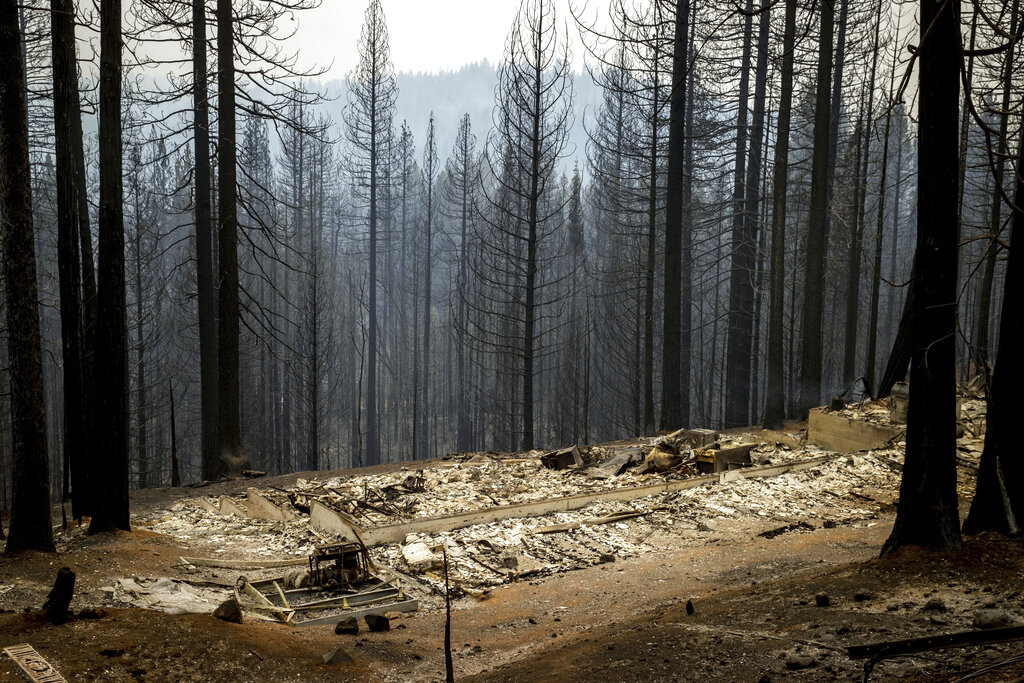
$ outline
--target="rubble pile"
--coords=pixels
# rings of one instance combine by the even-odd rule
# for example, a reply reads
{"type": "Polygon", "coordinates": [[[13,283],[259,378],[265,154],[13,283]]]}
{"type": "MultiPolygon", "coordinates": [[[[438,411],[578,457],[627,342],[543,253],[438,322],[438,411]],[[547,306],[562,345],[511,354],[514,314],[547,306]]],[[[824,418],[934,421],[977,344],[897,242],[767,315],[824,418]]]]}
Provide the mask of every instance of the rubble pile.
{"type": "Polygon", "coordinates": [[[894,449],[862,455],[833,458],[812,469],[765,478],[738,479],[719,485],[709,485],[622,502],[597,503],[576,511],[483,524],[440,534],[411,534],[402,546],[383,546],[374,550],[375,561],[421,575],[422,579],[440,588],[444,583],[439,571],[442,545],[446,548],[451,579],[459,586],[481,589],[541,574],[570,570],[666,549],[683,541],[703,542],[715,538],[723,525],[749,527],[755,537],[761,527],[771,528],[804,522],[808,528],[873,525],[880,506],[890,505],[897,489],[902,463],[902,451],[894,449]],[[636,516],[606,523],[586,523],[635,512],[636,516]],[[552,526],[570,527],[563,531],[545,533],[552,526]]]}
{"type": "MultiPolygon", "coordinates": [[[[822,527],[873,525],[879,511],[895,504],[902,469],[904,442],[897,435],[879,449],[841,456],[792,435],[767,432],[723,435],[709,430],[682,430],[662,437],[608,445],[519,454],[475,454],[459,456],[424,469],[298,481],[288,488],[249,489],[248,496],[189,499],[137,521],[159,533],[169,534],[206,557],[230,559],[296,559],[311,554],[317,546],[338,541],[343,534],[313,522],[318,504],[344,515],[366,533],[386,528],[391,537],[366,542],[373,564],[414,579],[421,587],[439,593],[443,584],[442,548],[448,557],[450,578],[458,589],[471,595],[508,582],[720,538],[726,533],[768,538],[822,527]],[[268,505],[280,514],[273,520],[251,518],[268,505]],[[574,506],[548,506],[542,504],[576,495],[574,506]],[[471,515],[459,524],[437,524],[462,515],[471,515]]],[[[959,442],[961,464],[970,464],[980,453],[984,431],[984,402],[967,396],[963,401],[963,436],[959,442]]],[[[867,401],[848,405],[840,412],[857,421],[889,423],[886,403],[867,401]]]]}
{"type": "Polygon", "coordinates": [[[890,405],[888,399],[880,399],[846,404],[842,409],[831,411],[850,419],[880,425],[890,425],[890,405]]]}
{"type": "Polygon", "coordinates": [[[224,557],[253,556],[270,558],[275,557],[292,557],[311,554],[316,546],[326,540],[312,528],[306,519],[290,522],[278,522],[240,517],[235,515],[222,516],[200,505],[194,500],[185,500],[174,504],[167,510],[152,516],[133,519],[133,523],[173,537],[195,548],[198,553],[224,557]]]}

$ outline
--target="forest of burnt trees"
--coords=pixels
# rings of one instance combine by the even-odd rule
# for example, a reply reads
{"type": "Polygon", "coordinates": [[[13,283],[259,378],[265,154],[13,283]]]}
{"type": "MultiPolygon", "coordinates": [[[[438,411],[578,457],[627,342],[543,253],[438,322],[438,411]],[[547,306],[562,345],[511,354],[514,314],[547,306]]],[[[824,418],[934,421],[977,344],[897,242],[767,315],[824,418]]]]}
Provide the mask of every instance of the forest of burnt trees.
{"type": "Polygon", "coordinates": [[[842,392],[848,398],[884,395],[909,373],[912,391],[903,500],[892,541],[954,548],[959,542],[953,468],[954,382],[994,368],[986,453],[969,526],[1018,531],[1022,469],[1007,447],[1017,397],[1019,317],[1010,309],[1020,278],[1009,247],[1024,191],[1017,169],[1022,147],[1018,1],[912,2],[828,0],[617,0],[573,3],[560,14],[551,0],[523,0],[494,73],[493,113],[487,120],[398,120],[402,81],[390,62],[385,1],[369,0],[354,65],[341,93],[327,91],[320,67],[305,64],[290,28],[317,0],[100,0],[26,0],[0,9],[0,178],[5,288],[0,299],[0,510],[12,510],[8,549],[48,546],[49,501],[68,501],[72,517],[90,516],[93,531],[128,527],[128,488],[177,485],[253,469],[277,473],[377,464],[480,450],[513,451],[610,440],[681,427],[779,426],[842,392]],[[598,107],[580,107],[573,95],[584,81],[601,90],[598,107]]]}

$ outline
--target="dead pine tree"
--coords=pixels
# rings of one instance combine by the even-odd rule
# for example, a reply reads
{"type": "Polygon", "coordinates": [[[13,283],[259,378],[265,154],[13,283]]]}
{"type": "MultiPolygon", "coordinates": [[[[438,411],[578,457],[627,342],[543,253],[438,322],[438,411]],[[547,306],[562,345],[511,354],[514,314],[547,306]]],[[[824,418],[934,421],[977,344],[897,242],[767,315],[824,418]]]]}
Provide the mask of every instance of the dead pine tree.
{"type": "Polygon", "coordinates": [[[785,23],[783,43],[783,58],[773,180],[770,271],[770,292],[766,389],[766,403],[764,425],[765,429],[777,429],[782,426],[785,415],[784,386],[784,325],[786,201],[791,113],[793,89],[794,61],[794,48],[796,29],[796,0],[785,0],[785,23]]]}
{"type": "Polygon", "coordinates": [[[681,366],[686,363],[685,376],[689,377],[689,325],[683,326],[683,309],[692,306],[688,296],[683,297],[683,233],[691,228],[684,223],[685,134],[688,58],[687,49],[689,0],[678,0],[675,4],[674,31],[672,46],[672,85],[669,97],[669,109],[665,215],[666,219],[665,236],[663,343],[661,405],[661,428],[674,429],[689,426],[689,383],[683,381],[684,371],[681,366]]]}
{"type": "MultiPolygon", "coordinates": [[[[1019,388],[1024,380],[1024,365],[1019,350],[1024,340],[1024,318],[1016,311],[1024,294],[1024,252],[1020,246],[1024,234],[1024,132],[1018,144],[1018,157],[1015,171],[1016,185],[1012,215],[1010,245],[1006,271],[995,368],[990,385],[986,421],[987,427],[974,498],[967,518],[964,523],[963,532],[969,534],[991,531],[1020,535],[1024,522],[1024,465],[1014,444],[1017,422],[1024,411],[1019,388]]],[[[1003,78],[1011,78],[1008,69],[1003,78]]],[[[1010,84],[1005,84],[1006,91],[1010,89],[1010,84]]]]}
{"type": "Polygon", "coordinates": [[[194,206],[200,371],[201,459],[203,479],[214,480],[220,472],[217,446],[218,398],[216,295],[213,271],[213,229],[211,213],[211,174],[209,128],[210,107],[208,85],[206,0],[192,0],[193,138],[195,164],[194,179],[194,206]]]}
{"type": "Polygon", "coordinates": [[[218,414],[217,437],[217,474],[237,474],[251,466],[242,447],[240,418],[239,333],[240,314],[239,299],[237,168],[235,66],[234,62],[235,20],[231,0],[217,0],[216,11],[217,30],[218,112],[218,325],[217,398],[218,414]]]}
{"type": "Polygon", "coordinates": [[[432,451],[430,442],[431,428],[430,394],[431,376],[430,369],[432,365],[430,356],[431,328],[431,310],[434,210],[434,199],[436,179],[438,170],[438,159],[436,151],[434,118],[431,112],[423,154],[422,181],[425,203],[424,242],[425,256],[424,261],[423,362],[425,374],[423,384],[423,401],[421,413],[420,442],[421,453],[416,456],[422,458],[431,457],[432,451]]]}
{"type": "MultiPolygon", "coordinates": [[[[759,192],[767,83],[769,15],[766,5],[760,8],[755,76],[754,103],[748,163],[738,163],[735,189],[730,280],[726,392],[726,427],[745,426],[750,423],[751,361],[754,313],[754,288],[759,192]],[[745,178],[738,177],[745,170],[745,178]]],[[[748,15],[746,19],[742,83],[747,80],[751,55],[751,26],[752,17],[748,15]]],[[[741,105],[740,125],[745,127],[746,107],[741,105]]],[[[748,13],[753,4],[748,1],[748,13]]],[[[741,152],[738,142],[737,155],[741,152]]]]}
{"type": "Polygon", "coordinates": [[[349,104],[345,118],[351,151],[349,162],[356,193],[364,205],[366,233],[368,244],[368,320],[365,394],[362,398],[365,415],[362,431],[366,434],[364,465],[373,465],[381,462],[378,416],[378,353],[379,323],[378,300],[378,254],[380,243],[382,205],[386,202],[382,185],[388,165],[394,132],[392,124],[398,90],[389,55],[388,34],[384,14],[379,0],[371,0],[366,12],[359,42],[359,63],[349,78],[349,104]]]}
{"type": "Polygon", "coordinates": [[[89,489],[87,479],[89,468],[84,404],[82,282],[79,236],[81,204],[79,194],[78,168],[75,157],[74,120],[80,118],[74,31],[74,8],[71,0],[52,0],[51,5],[55,152],[56,162],[58,251],[63,372],[64,420],[63,453],[63,483],[62,500],[69,500],[73,491],[72,516],[80,517],[85,507],[83,497],[89,489]]]}
{"type": "Polygon", "coordinates": [[[810,408],[819,404],[821,391],[822,353],[822,325],[824,294],[824,274],[828,205],[828,187],[831,181],[828,172],[828,156],[830,133],[832,54],[833,49],[834,5],[827,0],[819,3],[820,23],[814,126],[810,204],[804,283],[804,302],[802,310],[802,333],[799,406],[799,413],[805,418],[810,408]]]}
{"type": "Polygon", "coordinates": [[[54,551],[50,513],[50,482],[43,391],[41,343],[32,216],[25,82],[17,3],[3,3],[0,7],[0,207],[0,256],[2,260],[8,342],[13,448],[13,497],[9,530],[4,553],[30,549],[50,552],[54,551]]]}
{"type": "Polygon", "coordinates": [[[958,136],[960,65],[959,9],[956,3],[921,0],[921,40],[917,52],[919,62],[918,233],[913,280],[916,329],[913,334],[905,462],[900,490],[900,500],[892,533],[882,548],[882,556],[908,545],[920,545],[936,551],[955,550],[961,548],[956,480],[954,339],[956,323],[958,136]]]}
{"type": "Polygon", "coordinates": [[[94,422],[97,456],[94,471],[94,489],[96,493],[89,533],[130,529],[129,510],[128,377],[125,276],[125,243],[123,210],[121,89],[122,83],[122,9],[120,0],[105,0],[101,3],[99,111],[100,200],[99,207],[96,355],[97,410],[94,422]]]}
{"type": "Polygon", "coordinates": [[[496,125],[488,141],[490,163],[502,166],[495,170],[496,186],[485,193],[485,201],[493,210],[487,231],[494,263],[503,263],[492,273],[476,271],[496,292],[490,296],[508,305],[503,322],[519,343],[518,354],[522,412],[520,449],[531,450],[535,443],[535,364],[542,351],[542,328],[539,320],[548,287],[540,265],[549,257],[544,248],[561,225],[559,218],[564,204],[555,195],[557,165],[566,148],[573,93],[567,39],[559,31],[551,0],[523,0],[506,42],[504,63],[500,66],[494,118],[496,125]],[[511,248],[500,243],[511,240],[511,248]]]}

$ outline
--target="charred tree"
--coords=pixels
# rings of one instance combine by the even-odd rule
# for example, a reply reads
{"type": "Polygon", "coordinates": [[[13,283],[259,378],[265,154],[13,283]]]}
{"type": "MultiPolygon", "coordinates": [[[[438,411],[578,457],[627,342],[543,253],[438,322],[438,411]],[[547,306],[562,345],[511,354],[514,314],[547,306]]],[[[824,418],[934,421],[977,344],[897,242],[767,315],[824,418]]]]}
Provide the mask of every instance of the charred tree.
{"type": "Polygon", "coordinates": [[[800,387],[798,408],[801,416],[806,416],[810,408],[819,404],[821,392],[823,291],[824,279],[826,227],[828,207],[828,153],[830,134],[830,89],[832,66],[834,8],[831,2],[820,2],[821,15],[818,56],[809,222],[806,250],[803,309],[802,308],[800,387]]]}
{"type": "Polygon", "coordinates": [[[62,500],[72,499],[72,516],[79,519],[88,508],[86,501],[89,490],[88,478],[90,467],[83,399],[84,383],[83,331],[81,266],[79,235],[80,187],[75,156],[74,118],[81,126],[74,33],[74,7],[71,0],[52,0],[50,11],[52,31],[52,53],[57,201],[58,258],[64,388],[63,483],[62,500]]]}
{"type": "Polygon", "coordinates": [[[99,152],[100,182],[97,301],[96,360],[96,394],[97,408],[94,421],[96,436],[96,458],[93,483],[96,495],[89,533],[130,529],[129,508],[128,380],[124,218],[123,214],[121,89],[122,83],[122,13],[120,0],[102,0],[100,16],[99,152]]]}
{"type": "Polygon", "coordinates": [[[30,549],[50,552],[54,550],[50,513],[50,480],[43,389],[42,358],[32,215],[25,80],[17,3],[3,3],[0,7],[0,207],[0,254],[3,269],[8,337],[10,401],[13,444],[13,498],[5,554],[30,549]]]}
{"type": "Polygon", "coordinates": [[[684,329],[682,323],[682,311],[691,305],[688,297],[683,298],[683,233],[691,228],[684,222],[685,134],[688,57],[687,51],[689,0],[676,0],[672,56],[672,87],[669,96],[669,114],[665,214],[666,218],[665,237],[664,293],[661,422],[662,429],[675,429],[687,426],[689,421],[688,387],[682,382],[683,347],[689,354],[689,344],[682,343],[682,337],[690,335],[689,325],[684,329]]]}
{"type": "Polygon", "coordinates": [[[250,466],[241,438],[240,412],[239,329],[240,324],[238,242],[236,107],[234,51],[235,36],[234,17],[231,0],[217,0],[216,10],[218,65],[218,282],[218,327],[217,395],[218,417],[217,440],[217,474],[238,474],[250,466]]]}
{"type": "Polygon", "coordinates": [[[217,426],[218,422],[218,377],[217,306],[213,272],[213,232],[211,212],[211,166],[209,136],[209,115],[207,49],[207,25],[205,0],[192,0],[193,142],[195,163],[194,172],[194,203],[200,372],[200,414],[202,479],[213,481],[223,469],[218,456],[217,426]]]}
{"type": "Polygon", "coordinates": [[[349,114],[346,118],[348,138],[353,147],[352,171],[360,198],[365,204],[369,260],[368,265],[368,320],[365,394],[363,398],[365,445],[365,458],[362,464],[373,465],[381,462],[380,429],[378,422],[378,260],[382,207],[386,200],[382,186],[394,135],[392,127],[397,88],[389,56],[388,35],[384,14],[379,0],[371,0],[366,12],[359,44],[359,65],[350,77],[349,114]]]}
{"type": "MultiPolygon", "coordinates": [[[[728,346],[726,352],[726,410],[725,423],[727,427],[745,426],[750,424],[751,365],[754,312],[754,287],[760,177],[764,131],[767,78],[769,19],[767,3],[763,1],[759,17],[754,102],[750,140],[749,159],[742,187],[744,194],[742,207],[737,207],[740,220],[734,223],[732,239],[732,259],[730,271],[729,321],[728,346]]],[[[745,48],[745,61],[749,61],[749,48],[745,48]]]]}
{"type": "Polygon", "coordinates": [[[785,415],[784,386],[784,302],[785,286],[784,267],[785,261],[786,207],[790,126],[793,89],[794,49],[796,26],[796,0],[786,0],[783,46],[783,58],[773,180],[772,223],[770,269],[770,290],[766,390],[766,405],[764,423],[765,429],[777,429],[782,426],[785,415]]]}
{"type": "Polygon", "coordinates": [[[956,480],[954,339],[956,324],[957,219],[957,177],[960,56],[958,4],[921,1],[921,40],[918,53],[920,67],[918,231],[914,280],[916,291],[913,305],[916,322],[912,345],[906,455],[896,519],[892,533],[881,550],[884,556],[905,545],[917,545],[941,551],[961,548],[956,480]]]}
{"type": "Polygon", "coordinates": [[[999,328],[999,338],[994,371],[989,388],[985,440],[974,497],[962,531],[967,534],[994,531],[1011,534],[1020,534],[1024,520],[1024,464],[1015,445],[1017,421],[1024,412],[1019,388],[1024,380],[1024,364],[1019,351],[1024,339],[1024,319],[1016,309],[1024,296],[1024,246],[1024,161],[1024,133],[1019,144],[1010,239],[999,328]]]}

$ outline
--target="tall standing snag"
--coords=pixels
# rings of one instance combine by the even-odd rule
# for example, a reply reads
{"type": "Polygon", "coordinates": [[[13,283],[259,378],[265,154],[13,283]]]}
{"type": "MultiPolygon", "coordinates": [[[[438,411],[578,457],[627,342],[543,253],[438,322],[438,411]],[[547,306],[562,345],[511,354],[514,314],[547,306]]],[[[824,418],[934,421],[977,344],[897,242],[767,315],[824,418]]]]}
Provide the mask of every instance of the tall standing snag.
{"type": "Polygon", "coordinates": [[[780,99],[773,180],[770,293],[766,395],[764,425],[765,429],[779,429],[782,425],[785,414],[783,388],[784,382],[784,339],[783,332],[784,314],[786,199],[792,95],[793,91],[794,51],[796,24],[796,0],[786,0],[780,99]]]}
{"type": "Polygon", "coordinates": [[[684,385],[681,363],[689,364],[689,358],[683,359],[683,347],[689,355],[689,343],[682,344],[682,335],[689,337],[690,331],[682,328],[682,309],[691,305],[688,297],[684,301],[682,296],[683,262],[683,232],[691,227],[684,224],[683,199],[683,187],[685,180],[685,135],[687,56],[686,45],[688,30],[689,0],[676,0],[672,62],[672,88],[669,97],[669,117],[665,211],[666,219],[663,336],[661,426],[664,430],[689,426],[689,387],[684,385]]]}
{"type": "Polygon", "coordinates": [[[912,347],[905,464],[900,491],[900,500],[893,530],[882,550],[883,556],[905,545],[919,545],[935,550],[955,550],[961,547],[956,483],[954,338],[956,322],[958,121],[959,107],[959,22],[957,2],[921,0],[921,44],[918,52],[920,64],[918,234],[913,279],[916,326],[912,347]]]}
{"type": "Polygon", "coordinates": [[[6,302],[13,443],[13,497],[8,538],[5,548],[6,553],[27,549],[54,551],[50,519],[49,467],[44,406],[39,312],[37,305],[36,269],[32,216],[24,73],[16,3],[0,3],[0,242],[6,302]]]}
{"type": "Polygon", "coordinates": [[[799,407],[802,416],[819,403],[821,391],[823,294],[828,202],[828,187],[831,181],[828,170],[828,152],[830,133],[830,88],[832,68],[832,49],[834,22],[834,8],[831,2],[825,0],[820,3],[821,21],[818,58],[809,224],[807,241],[802,320],[802,338],[799,407]]]}
{"type": "Polygon", "coordinates": [[[1015,310],[1024,295],[1024,245],[1024,166],[1024,135],[1021,136],[1016,171],[1016,185],[1009,252],[1006,270],[996,363],[991,385],[986,419],[987,427],[974,498],[963,528],[964,533],[977,533],[988,530],[1020,535],[1024,519],[1024,464],[1015,445],[1017,423],[1024,409],[1020,388],[1024,383],[1024,363],[1019,350],[1024,339],[1024,318],[1015,310]]]}
{"type": "Polygon", "coordinates": [[[128,382],[123,205],[121,103],[122,12],[120,0],[103,0],[101,4],[99,110],[99,144],[100,184],[97,299],[96,362],[96,397],[98,408],[95,415],[96,453],[94,480],[96,494],[90,533],[129,529],[128,382]]]}
{"type": "Polygon", "coordinates": [[[220,470],[217,446],[218,403],[216,301],[213,273],[213,236],[211,210],[210,183],[209,112],[207,59],[206,0],[192,0],[193,98],[193,139],[195,163],[194,179],[195,187],[195,231],[200,370],[201,438],[202,477],[208,480],[215,480],[220,470]]]}
{"type": "Polygon", "coordinates": [[[217,473],[237,474],[249,467],[249,461],[242,447],[240,421],[239,324],[240,319],[239,290],[237,189],[236,184],[237,160],[235,96],[234,39],[234,18],[231,0],[217,0],[218,98],[218,231],[219,245],[218,336],[217,386],[218,418],[217,434],[218,452],[217,473]]]}
{"type": "Polygon", "coordinates": [[[347,135],[352,147],[350,162],[356,192],[365,203],[369,259],[366,392],[364,398],[366,443],[364,464],[372,465],[381,463],[379,440],[377,372],[378,340],[377,268],[381,212],[385,200],[384,176],[389,167],[389,156],[394,136],[392,125],[397,94],[397,87],[389,55],[388,34],[384,14],[379,0],[371,0],[366,12],[359,43],[359,63],[349,78],[349,105],[346,117],[347,135]]]}
{"type": "Polygon", "coordinates": [[[58,264],[59,274],[64,396],[63,483],[62,499],[67,500],[74,488],[73,514],[77,517],[81,514],[80,496],[88,490],[87,478],[89,466],[86,456],[83,393],[83,376],[81,267],[79,249],[79,193],[78,170],[74,156],[74,118],[80,118],[74,40],[74,8],[71,0],[52,0],[51,7],[55,147],[57,194],[58,264]]]}
{"type": "Polygon", "coordinates": [[[572,88],[567,40],[560,38],[552,2],[543,0],[524,0],[506,42],[505,59],[500,69],[494,117],[496,126],[489,140],[489,160],[491,164],[503,163],[505,167],[495,173],[497,187],[485,198],[500,217],[491,227],[492,233],[508,239],[513,245],[501,258],[513,284],[495,284],[504,290],[498,297],[509,304],[510,312],[507,317],[520,341],[522,408],[521,448],[528,451],[534,447],[535,362],[541,353],[542,331],[539,315],[544,304],[545,279],[539,265],[545,260],[542,247],[558,226],[563,205],[553,198],[557,163],[564,153],[571,114],[572,88]]]}

